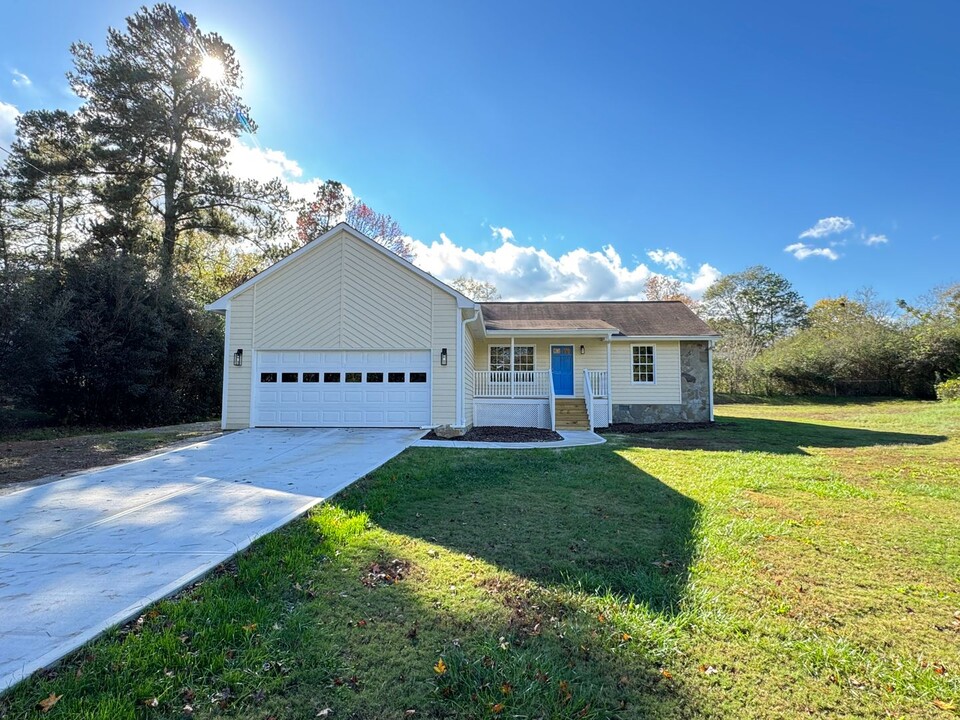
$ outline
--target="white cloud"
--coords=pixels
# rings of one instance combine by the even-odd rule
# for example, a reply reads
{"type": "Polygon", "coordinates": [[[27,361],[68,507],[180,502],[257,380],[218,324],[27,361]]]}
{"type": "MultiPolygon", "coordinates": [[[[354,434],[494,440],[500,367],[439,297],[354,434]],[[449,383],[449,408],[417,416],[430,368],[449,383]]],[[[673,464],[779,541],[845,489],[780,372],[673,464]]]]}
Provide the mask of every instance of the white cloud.
{"type": "MultiPolygon", "coordinates": [[[[418,240],[413,241],[417,265],[444,281],[463,275],[494,283],[505,300],[641,300],[645,298],[644,284],[653,273],[644,263],[627,266],[613,246],[608,245],[597,251],[578,248],[555,257],[545,249],[521,245],[507,239],[495,250],[480,252],[457,244],[443,233],[439,240],[428,244],[418,240]]],[[[682,281],[686,292],[698,296],[719,277],[720,272],[708,264],[703,264],[694,277],[682,281]]]]}
{"type": "MultiPolygon", "coordinates": [[[[317,178],[303,180],[304,171],[296,161],[288,157],[283,151],[249,146],[238,140],[234,140],[226,158],[233,173],[240,178],[267,182],[278,178],[284,181],[295,199],[311,199],[323,181],[317,178]]],[[[345,186],[345,192],[352,196],[352,190],[345,186]]]]}
{"type": "Polygon", "coordinates": [[[820,238],[834,234],[838,234],[846,231],[854,227],[852,219],[836,216],[821,219],[812,227],[803,232],[799,236],[800,239],[809,238],[820,238]]]}
{"type": "Polygon", "coordinates": [[[786,246],[783,251],[793,254],[796,259],[803,260],[808,257],[815,256],[825,257],[831,260],[836,260],[840,257],[835,251],[830,248],[818,248],[799,242],[786,246]]]}
{"type": "Polygon", "coordinates": [[[16,132],[16,121],[20,114],[19,110],[13,105],[0,101],[0,144],[9,149],[16,132]]]}
{"type": "MultiPolygon", "coordinates": [[[[605,246],[598,251],[578,248],[555,257],[547,250],[517,243],[511,228],[484,224],[501,244],[496,249],[482,252],[457,244],[442,232],[438,241],[427,243],[410,237],[417,265],[442,280],[450,281],[462,275],[494,283],[505,300],[645,300],[644,284],[653,272],[647,265],[637,262],[630,267],[612,246],[605,246]]],[[[304,178],[303,168],[282,151],[252,147],[235,139],[228,155],[231,169],[238,177],[266,182],[278,178],[285,182],[296,198],[311,198],[322,180],[304,178]]],[[[677,272],[677,277],[688,294],[697,298],[720,277],[720,271],[705,262],[696,272],[677,272]]],[[[674,271],[686,268],[686,260],[672,251],[655,251],[662,254],[657,262],[674,271]]],[[[353,197],[353,191],[346,186],[347,195],[353,197]]]]}
{"type": "Polygon", "coordinates": [[[32,85],[31,79],[24,73],[16,69],[12,69],[11,73],[13,77],[12,84],[16,87],[28,87],[32,85]]]}
{"type": "Polygon", "coordinates": [[[889,243],[889,239],[885,235],[881,234],[871,234],[864,239],[865,245],[872,246],[889,243]]]}
{"type": "Polygon", "coordinates": [[[679,270],[686,267],[686,260],[676,252],[672,251],[666,251],[659,249],[647,251],[647,255],[654,263],[663,265],[672,270],[679,270]]]}

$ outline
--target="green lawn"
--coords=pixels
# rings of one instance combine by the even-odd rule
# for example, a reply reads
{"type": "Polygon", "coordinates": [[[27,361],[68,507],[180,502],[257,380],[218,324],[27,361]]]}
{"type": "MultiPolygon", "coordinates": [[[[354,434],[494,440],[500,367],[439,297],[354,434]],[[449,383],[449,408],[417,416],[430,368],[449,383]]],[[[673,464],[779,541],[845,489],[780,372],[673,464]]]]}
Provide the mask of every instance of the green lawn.
{"type": "Polygon", "coordinates": [[[632,718],[957,717],[960,706],[960,403],[835,402],[722,405],[716,429],[609,438],[607,445],[568,450],[507,451],[416,449],[406,452],[305,518],[264,539],[215,576],[152,609],[137,622],[96,642],[57,668],[23,684],[0,700],[0,718],[34,717],[40,699],[62,696],[46,717],[119,719],[201,717],[279,718],[538,717],[632,718]]]}

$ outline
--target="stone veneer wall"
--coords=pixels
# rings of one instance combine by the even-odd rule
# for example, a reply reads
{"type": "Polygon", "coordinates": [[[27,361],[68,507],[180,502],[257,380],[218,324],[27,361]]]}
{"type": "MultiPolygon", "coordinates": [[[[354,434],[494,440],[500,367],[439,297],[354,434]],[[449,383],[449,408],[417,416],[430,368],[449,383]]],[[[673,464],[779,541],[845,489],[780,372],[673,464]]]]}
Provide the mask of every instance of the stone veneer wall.
{"type": "Polygon", "coordinates": [[[708,342],[704,341],[680,342],[681,404],[613,404],[613,423],[647,424],[677,422],[708,422],[710,418],[710,397],[708,342]]]}

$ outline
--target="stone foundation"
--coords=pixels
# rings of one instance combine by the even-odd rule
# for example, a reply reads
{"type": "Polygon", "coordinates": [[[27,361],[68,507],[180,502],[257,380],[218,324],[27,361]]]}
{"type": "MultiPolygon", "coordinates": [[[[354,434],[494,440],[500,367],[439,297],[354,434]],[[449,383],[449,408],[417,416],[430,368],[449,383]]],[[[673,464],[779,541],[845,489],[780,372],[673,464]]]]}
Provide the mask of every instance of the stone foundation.
{"type": "Polygon", "coordinates": [[[708,422],[710,418],[710,398],[708,342],[680,342],[681,400],[679,404],[613,404],[613,423],[647,424],[681,422],[708,422]]]}

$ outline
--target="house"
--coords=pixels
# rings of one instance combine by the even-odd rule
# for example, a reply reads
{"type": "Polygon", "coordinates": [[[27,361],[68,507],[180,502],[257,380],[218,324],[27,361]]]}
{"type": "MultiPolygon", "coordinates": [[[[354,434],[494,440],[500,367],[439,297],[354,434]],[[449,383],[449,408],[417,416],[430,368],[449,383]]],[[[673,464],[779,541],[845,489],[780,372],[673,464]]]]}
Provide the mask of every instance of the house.
{"type": "Polygon", "coordinates": [[[564,429],[602,427],[614,423],[693,422],[712,420],[712,346],[718,335],[681,302],[474,302],[343,222],[206,307],[225,316],[223,427],[439,427],[454,434],[475,425],[508,425],[564,429]]]}

